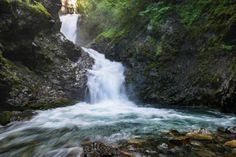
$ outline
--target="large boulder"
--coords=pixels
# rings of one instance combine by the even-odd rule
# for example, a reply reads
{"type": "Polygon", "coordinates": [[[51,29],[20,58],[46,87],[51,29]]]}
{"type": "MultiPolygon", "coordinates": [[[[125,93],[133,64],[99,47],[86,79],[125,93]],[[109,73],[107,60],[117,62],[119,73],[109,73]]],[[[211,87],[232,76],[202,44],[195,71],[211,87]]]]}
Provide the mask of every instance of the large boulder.
{"type": "Polygon", "coordinates": [[[1,104],[0,110],[6,111],[31,109],[48,108],[69,104],[73,101],[83,100],[85,94],[87,81],[86,70],[92,67],[93,61],[81,48],[77,47],[70,42],[60,33],[58,29],[54,29],[56,24],[54,19],[46,9],[38,8],[33,4],[28,4],[16,1],[10,1],[4,0],[0,2],[0,106],[1,104]]]}

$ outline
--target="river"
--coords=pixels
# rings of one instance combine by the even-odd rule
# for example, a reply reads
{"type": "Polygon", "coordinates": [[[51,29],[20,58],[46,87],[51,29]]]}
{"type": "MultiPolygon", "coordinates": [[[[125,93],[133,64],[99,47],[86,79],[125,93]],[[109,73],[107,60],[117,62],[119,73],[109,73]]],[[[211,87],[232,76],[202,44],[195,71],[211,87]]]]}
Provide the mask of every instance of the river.
{"type": "MultiPolygon", "coordinates": [[[[87,48],[83,48],[95,61],[92,69],[88,69],[88,80],[87,84],[89,89],[89,102],[83,102],[70,106],[41,111],[30,120],[21,122],[16,122],[10,125],[0,128],[0,156],[9,157],[16,157],[20,155],[40,157],[47,156],[63,157],[67,155],[70,150],[74,148],[80,148],[80,142],[85,139],[104,141],[108,143],[115,143],[123,139],[127,139],[137,137],[147,137],[156,136],[163,131],[167,131],[171,129],[186,130],[197,128],[205,128],[213,130],[220,126],[228,126],[236,124],[236,118],[230,115],[226,115],[216,111],[193,108],[155,108],[150,104],[145,104],[138,106],[133,102],[127,98],[124,85],[125,81],[124,70],[122,63],[117,62],[106,59],[104,55],[92,49],[87,48]]],[[[78,15],[74,14],[61,17],[62,23],[62,33],[70,40],[74,43],[76,38],[75,34],[78,15]]]]}

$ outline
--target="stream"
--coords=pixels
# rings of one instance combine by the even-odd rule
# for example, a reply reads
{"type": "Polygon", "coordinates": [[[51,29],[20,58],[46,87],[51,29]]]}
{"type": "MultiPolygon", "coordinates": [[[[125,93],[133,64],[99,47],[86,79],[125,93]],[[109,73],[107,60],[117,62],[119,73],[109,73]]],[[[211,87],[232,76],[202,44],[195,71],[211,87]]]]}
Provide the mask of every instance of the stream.
{"type": "MultiPolygon", "coordinates": [[[[87,85],[89,89],[89,102],[82,102],[70,106],[41,111],[30,120],[21,122],[16,122],[5,127],[0,128],[0,157],[13,157],[21,155],[36,157],[47,157],[49,156],[62,157],[66,156],[68,151],[76,147],[80,147],[80,142],[85,139],[104,141],[108,143],[115,143],[121,140],[137,137],[152,137],[156,136],[163,131],[167,131],[171,129],[186,130],[197,128],[206,128],[210,130],[214,130],[218,127],[223,126],[228,126],[236,124],[236,117],[224,114],[214,110],[207,110],[195,108],[155,108],[150,104],[137,105],[127,98],[124,85],[125,81],[124,70],[124,66],[120,63],[106,59],[104,55],[92,49],[86,48],[82,48],[96,61],[92,69],[88,70],[88,80],[87,85]]],[[[78,14],[61,16],[62,25],[61,32],[74,43],[76,39],[76,30],[78,14]]]]}

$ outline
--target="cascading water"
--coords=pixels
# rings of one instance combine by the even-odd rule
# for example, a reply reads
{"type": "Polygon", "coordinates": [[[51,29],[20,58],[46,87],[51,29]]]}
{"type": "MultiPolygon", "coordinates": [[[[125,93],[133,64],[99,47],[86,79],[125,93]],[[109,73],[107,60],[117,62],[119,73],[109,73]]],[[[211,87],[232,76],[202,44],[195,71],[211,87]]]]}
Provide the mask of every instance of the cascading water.
{"type": "Polygon", "coordinates": [[[110,61],[105,58],[105,56],[92,49],[83,48],[83,50],[89,54],[95,61],[95,63],[92,70],[88,70],[88,86],[90,94],[90,97],[91,103],[97,103],[101,101],[108,100],[112,100],[114,101],[122,99],[124,100],[127,99],[125,94],[124,85],[125,78],[123,72],[124,74],[124,68],[121,63],[115,62],[110,61]]]}
{"type": "Polygon", "coordinates": [[[78,14],[68,14],[60,16],[60,19],[62,23],[60,31],[64,34],[66,38],[74,43],[76,42],[76,38],[77,26],[77,21],[80,15],[78,14]]]}
{"type": "MultiPolygon", "coordinates": [[[[145,107],[138,107],[126,98],[124,88],[124,68],[121,63],[111,61],[106,59],[104,55],[97,52],[91,49],[83,48],[95,61],[93,68],[88,71],[88,85],[90,93],[90,98],[92,103],[81,102],[72,106],[64,107],[43,111],[38,111],[38,114],[28,121],[20,122],[16,122],[6,127],[0,128],[0,156],[17,156],[21,155],[36,156],[50,156],[65,157],[71,149],[80,147],[80,141],[86,138],[101,140],[108,142],[116,142],[122,139],[127,139],[133,137],[157,136],[162,131],[166,131],[170,129],[186,130],[196,128],[202,128],[214,129],[220,126],[228,126],[236,123],[236,118],[232,116],[226,115],[215,111],[194,109],[172,109],[145,107]]],[[[62,31],[70,40],[74,41],[72,37],[75,30],[74,24],[78,22],[72,20],[71,16],[64,16],[62,27],[62,31]],[[73,27],[67,26],[68,25],[73,25],[73,27]],[[74,21],[71,23],[66,21],[74,21]]]]}
{"type": "Polygon", "coordinates": [[[64,34],[67,39],[71,41],[75,44],[76,42],[77,28],[77,24],[79,17],[80,19],[80,14],[76,14],[75,11],[77,1],[75,0],[65,0],[63,1],[62,1],[64,5],[66,4],[71,6],[73,9],[73,14],[69,14],[61,15],[60,18],[61,23],[62,23],[60,31],[64,34]]]}

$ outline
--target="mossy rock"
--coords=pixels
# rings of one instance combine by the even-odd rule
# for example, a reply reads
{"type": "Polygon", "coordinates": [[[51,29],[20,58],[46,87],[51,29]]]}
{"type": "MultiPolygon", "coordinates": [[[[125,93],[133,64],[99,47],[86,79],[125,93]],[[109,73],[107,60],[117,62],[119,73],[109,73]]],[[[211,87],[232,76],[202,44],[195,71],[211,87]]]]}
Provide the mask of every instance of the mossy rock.
{"type": "Polygon", "coordinates": [[[47,109],[54,108],[58,107],[67,106],[73,103],[74,102],[75,102],[74,100],[67,98],[60,98],[62,99],[58,99],[51,102],[45,103],[47,102],[41,103],[39,102],[38,104],[37,102],[33,104],[28,104],[26,108],[35,109],[47,109]]]}
{"type": "Polygon", "coordinates": [[[1,125],[5,125],[9,123],[12,115],[11,112],[6,111],[1,113],[0,114],[0,123],[1,125]]]}

